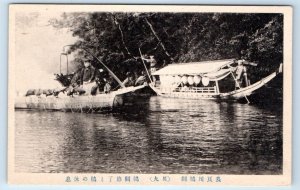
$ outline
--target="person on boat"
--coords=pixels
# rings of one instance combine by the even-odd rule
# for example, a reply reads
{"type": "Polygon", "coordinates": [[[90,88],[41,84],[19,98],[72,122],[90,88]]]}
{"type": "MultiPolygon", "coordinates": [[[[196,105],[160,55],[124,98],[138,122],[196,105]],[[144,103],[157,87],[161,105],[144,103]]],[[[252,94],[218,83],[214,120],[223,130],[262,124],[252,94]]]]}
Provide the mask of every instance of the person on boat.
{"type": "Polygon", "coordinates": [[[111,84],[110,80],[106,80],[105,78],[104,92],[104,93],[108,94],[106,93],[110,93],[112,86],[111,88],[111,84]]]}
{"type": "Polygon", "coordinates": [[[93,81],[95,78],[96,70],[87,59],[86,61],[85,59],[84,64],[84,68],[82,70],[81,75],[81,79],[80,84],[82,85],[87,84],[93,82],[93,81]]]}
{"type": "MultiPolygon", "coordinates": [[[[149,74],[151,75],[157,70],[156,65],[157,65],[157,61],[155,60],[154,55],[150,55],[149,58],[142,57],[142,59],[148,62],[149,64],[150,62],[150,70],[149,74]]],[[[152,81],[155,82],[156,80],[155,76],[152,76],[152,81]]]]}
{"type": "Polygon", "coordinates": [[[138,77],[137,78],[135,82],[135,86],[143,85],[147,82],[146,79],[146,75],[145,71],[142,71],[140,76],[138,77]]]}
{"type": "Polygon", "coordinates": [[[135,82],[133,76],[130,72],[127,72],[126,74],[126,78],[123,82],[123,84],[125,87],[134,86],[135,82]]]}
{"type": "Polygon", "coordinates": [[[89,60],[84,60],[84,67],[81,71],[80,82],[80,89],[84,90],[86,95],[88,95],[92,93],[93,87],[94,89],[97,85],[97,83],[95,83],[95,79],[98,72],[97,71],[91,64],[89,60]]]}
{"type": "Polygon", "coordinates": [[[92,82],[94,82],[96,74],[96,70],[91,64],[88,60],[84,60],[83,63],[84,67],[75,72],[71,80],[71,84],[68,89],[67,91],[67,95],[70,96],[74,94],[82,95],[86,93],[91,93],[92,95],[94,89],[92,88],[97,84],[92,84],[92,82]]]}
{"type": "Polygon", "coordinates": [[[75,86],[79,86],[80,85],[81,77],[81,72],[82,72],[80,68],[79,70],[78,70],[74,73],[70,83],[71,83],[71,85],[75,87],[75,86]]]}
{"type": "Polygon", "coordinates": [[[156,61],[153,55],[150,55],[150,61],[149,59],[150,65],[150,72],[151,74],[155,72],[157,70],[156,67],[157,62],[156,61]]]}
{"type": "Polygon", "coordinates": [[[107,85],[108,81],[106,78],[105,79],[101,73],[103,72],[103,69],[99,69],[99,73],[98,71],[95,77],[95,84],[96,85],[92,86],[91,91],[91,95],[96,95],[97,93],[101,93],[102,91],[104,92],[108,92],[106,93],[110,92],[110,89],[105,91],[105,86],[107,85]]]}
{"type": "Polygon", "coordinates": [[[246,81],[245,85],[246,83],[247,85],[247,69],[245,65],[244,64],[244,60],[238,60],[238,65],[236,69],[236,88],[240,88],[243,87],[243,79],[242,74],[245,77],[246,81]]]}
{"type": "Polygon", "coordinates": [[[80,89],[81,77],[82,69],[78,69],[73,75],[73,76],[70,83],[71,83],[69,87],[68,86],[67,95],[70,96],[74,94],[74,93],[81,94],[85,93],[85,91],[83,92],[84,91],[80,89]]]}

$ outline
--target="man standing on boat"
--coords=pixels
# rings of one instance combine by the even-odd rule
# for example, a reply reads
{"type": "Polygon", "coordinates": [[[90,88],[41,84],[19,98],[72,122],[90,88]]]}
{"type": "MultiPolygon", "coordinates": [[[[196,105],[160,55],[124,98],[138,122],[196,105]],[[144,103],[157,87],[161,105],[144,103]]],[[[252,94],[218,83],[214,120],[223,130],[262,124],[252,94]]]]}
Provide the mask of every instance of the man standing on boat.
{"type": "Polygon", "coordinates": [[[238,65],[236,69],[236,88],[240,88],[245,86],[249,86],[250,84],[250,80],[248,80],[247,68],[246,65],[254,66],[258,66],[257,65],[256,63],[252,63],[244,60],[244,59],[242,60],[238,60],[238,65]],[[243,77],[244,79],[244,85],[243,82],[243,77]]]}
{"type": "MultiPolygon", "coordinates": [[[[150,75],[156,71],[157,70],[156,65],[157,65],[157,61],[155,59],[153,55],[150,55],[150,58],[148,58],[142,57],[142,59],[150,63],[150,73],[149,73],[150,75]]],[[[152,77],[152,81],[155,82],[156,80],[156,79],[153,75],[152,77]]]]}

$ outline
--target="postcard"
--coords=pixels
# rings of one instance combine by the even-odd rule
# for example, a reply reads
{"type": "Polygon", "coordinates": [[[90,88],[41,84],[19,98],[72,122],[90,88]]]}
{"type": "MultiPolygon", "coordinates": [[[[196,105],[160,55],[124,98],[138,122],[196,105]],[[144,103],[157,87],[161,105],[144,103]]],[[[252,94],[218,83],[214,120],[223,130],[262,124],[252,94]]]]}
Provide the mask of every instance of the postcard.
{"type": "Polygon", "coordinates": [[[210,6],[188,5],[99,5],[53,4],[11,4],[9,8],[9,96],[8,105],[8,184],[102,185],[182,185],[205,186],[291,186],[292,156],[292,9],[288,6],[210,6]]]}

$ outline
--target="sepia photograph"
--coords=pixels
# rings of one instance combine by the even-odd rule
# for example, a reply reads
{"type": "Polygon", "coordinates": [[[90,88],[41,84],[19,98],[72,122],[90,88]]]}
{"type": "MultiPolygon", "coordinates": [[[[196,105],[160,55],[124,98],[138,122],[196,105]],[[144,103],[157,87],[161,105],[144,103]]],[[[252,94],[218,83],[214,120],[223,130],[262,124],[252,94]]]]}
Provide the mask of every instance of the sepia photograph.
{"type": "Polygon", "coordinates": [[[271,7],[221,6],[79,5],[39,5],[11,4],[10,8],[9,29],[9,119],[8,168],[9,184],[91,184],[98,185],[109,184],[158,185],[164,184],[185,185],[289,185],[291,180],[291,85],[292,59],[291,32],[292,28],[291,7],[283,6],[271,7]]]}

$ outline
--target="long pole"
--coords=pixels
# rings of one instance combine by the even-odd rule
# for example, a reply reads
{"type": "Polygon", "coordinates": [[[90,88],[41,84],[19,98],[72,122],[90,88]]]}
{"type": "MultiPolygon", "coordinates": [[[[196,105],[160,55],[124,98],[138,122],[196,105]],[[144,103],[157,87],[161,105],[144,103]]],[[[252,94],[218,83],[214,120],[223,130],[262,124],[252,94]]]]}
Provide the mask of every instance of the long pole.
{"type": "Polygon", "coordinates": [[[142,62],[144,66],[148,76],[152,84],[152,82],[153,82],[150,75],[145,63],[144,62],[143,57],[142,59],[142,54],[140,49],[139,47],[139,51],[142,61],[142,62]]]}
{"type": "Polygon", "coordinates": [[[122,88],[125,88],[124,84],[120,81],[120,80],[107,66],[99,59],[92,53],[87,50],[83,48],[81,48],[91,55],[99,62],[103,65],[106,69],[113,77],[119,84],[122,88]]]}
{"type": "MultiPolygon", "coordinates": [[[[89,54],[93,56],[101,65],[102,63],[102,66],[106,68],[106,69],[118,83],[119,84],[121,88],[125,88],[124,84],[120,81],[120,80],[107,66],[98,58],[92,53],[86,49],[84,48],[79,48],[85,51],[89,54]]],[[[63,52],[65,51],[65,47],[70,46],[74,46],[72,45],[65,45],[63,48],[63,52]]]]}
{"type": "MultiPolygon", "coordinates": [[[[234,75],[230,69],[230,74],[231,72],[232,76],[234,79],[239,88],[240,89],[241,89],[240,85],[234,75]]],[[[246,95],[244,95],[245,99],[246,99],[248,104],[250,103],[250,102],[246,95]]]]}

